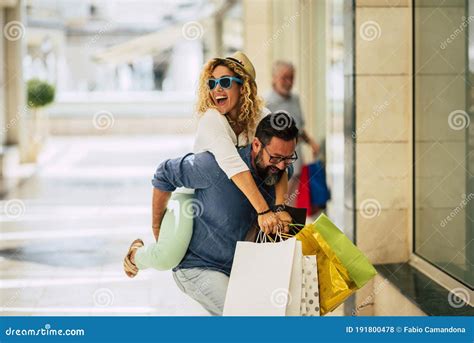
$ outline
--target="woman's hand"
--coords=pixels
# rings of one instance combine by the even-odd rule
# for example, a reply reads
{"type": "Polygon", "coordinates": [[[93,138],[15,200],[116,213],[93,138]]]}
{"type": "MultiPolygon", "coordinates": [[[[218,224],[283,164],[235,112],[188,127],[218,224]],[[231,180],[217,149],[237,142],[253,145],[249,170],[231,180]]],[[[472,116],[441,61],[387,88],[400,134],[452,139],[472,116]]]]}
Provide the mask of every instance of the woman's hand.
{"type": "Polygon", "coordinates": [[[272,234],[276,233],[278,229],[283,229],[284,225],[277,214],[272,211],[268,212],[268,213],[261,215],[258,216],[258,225],[261,230],[266,234],[272,234]]]}

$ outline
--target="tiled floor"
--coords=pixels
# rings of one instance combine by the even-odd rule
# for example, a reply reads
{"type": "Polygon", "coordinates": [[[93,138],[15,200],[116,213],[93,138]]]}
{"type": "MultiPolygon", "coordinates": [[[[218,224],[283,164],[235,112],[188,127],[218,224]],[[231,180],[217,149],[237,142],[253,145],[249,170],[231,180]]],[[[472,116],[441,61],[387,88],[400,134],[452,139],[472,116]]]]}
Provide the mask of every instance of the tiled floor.
{"type": "MultiPolygon", "coordinates": [[[[131,241],[139,237],[151,243],[151,179],[156,166],[166,158],[179,156],[191,150],[192,136],[126,137],[103,137],[51,138],[46,156],[50,157],[33,177],[12,192],[1,202],[0,257],[0,310],[3,315],[165,315],[169,316],[208,315],[200,306],[181,292],[175,284],[170,272],[143,271],[134,279],[127,278],[122,271],[122,259],[131,241]]],[[[342,307],[330,314],[342,316],[342,307]]]]}

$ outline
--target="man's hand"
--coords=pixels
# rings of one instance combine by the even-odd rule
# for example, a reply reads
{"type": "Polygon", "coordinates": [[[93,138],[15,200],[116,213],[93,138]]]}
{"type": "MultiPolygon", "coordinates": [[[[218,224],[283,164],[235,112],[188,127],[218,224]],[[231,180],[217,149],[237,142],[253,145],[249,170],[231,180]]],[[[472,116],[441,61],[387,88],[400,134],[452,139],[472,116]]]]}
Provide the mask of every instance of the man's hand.
{"type": "Polygon", "coordinates": [[[293,220],[290,214],[286,211],[278,211],[275,213],[282,223],[283,225],[283,231],[286,233],[290,232],[289,231],[289,226],[287,226],[293,222],[293,220]]]}
{"type": "Polygon", "coordinates": [[[283,224],[276,213],[275,213],[271,211],[267,213],[259,216],[258,217],[258,225],[262,231],[266,234],[276,233],[278,229],[283,229],[283,224]]]}

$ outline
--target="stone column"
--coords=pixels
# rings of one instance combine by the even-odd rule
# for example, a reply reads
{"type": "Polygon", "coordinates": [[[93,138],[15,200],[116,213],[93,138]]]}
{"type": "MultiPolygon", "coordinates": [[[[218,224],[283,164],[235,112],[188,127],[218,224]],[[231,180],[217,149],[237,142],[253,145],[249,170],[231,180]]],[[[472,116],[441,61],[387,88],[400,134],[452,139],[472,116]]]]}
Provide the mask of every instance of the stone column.
{"type": "MultiPolygon", "coordinates": [[[[353,135],[355,142],[355,153],[356,243],[373,264],[407,262],[411,253],[410,234],[411,230],[412,186],[412,48],[412,14],[411,1],[385,1],[357,0],[355,10],[355,131],[353,135]]],[[[373,299],[380,288],[385,289],[384,285],[378,285],[379,278],[372,282],[356,295],[356,306],[367,305],[357,311],[358,315],[373,315],[373,299]]]]}
{"type": "Polygon", "coordinates": [[[271,63],[273,58],[271,50],[272,40],[272,1],[268,0],[243,0],[244,24],[244,50],[255,66],[257,77],[257,83],[260,95],[264,95],[266,90],[268,90],[271,84],[271,63]]]}
{"type": "Polygon", "coordinates": [[[5,119],[8,130],[6,130],[6,144],[11,145],[19,145],[21,154],[23,138],[22,136],[24,127],[24,118],[27,111],[25,105],[26,101],[25,86],[23,78],[23,58],[25,50],[25,36],[26,32],[25,25],[24,1],[19,0],[15,2],[14,6],[5,8],[4,24],[4,67],[5,112],[6,114],[5,119]]]}
{"type": "MultiPolygon", "coordinates": [[[[6,82],[5,75],[5,65],[3,61],[0,70],[0,126],[2,129],[0,132],[0,143],[2,147],[6,142],[7,123],[6,120],[6,95],[5,86],[6,82]]],[[[4,61],[5,51],[5,40],[2,34],[0,41],[0,52],[1,60],[4,61]]],[[[5,12],[4,8],[0,6],[0,27],[2,30],[5,25],[5,12]]]]}

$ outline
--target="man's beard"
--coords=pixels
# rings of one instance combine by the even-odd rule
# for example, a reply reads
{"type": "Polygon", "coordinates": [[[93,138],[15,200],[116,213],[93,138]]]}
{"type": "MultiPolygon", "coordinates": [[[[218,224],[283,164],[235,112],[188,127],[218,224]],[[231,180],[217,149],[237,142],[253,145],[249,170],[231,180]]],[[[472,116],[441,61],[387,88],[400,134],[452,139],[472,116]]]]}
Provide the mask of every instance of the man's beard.
{"type": "Polygon", "coordinates": [[[262,154],[263,156],[263,149],[261,149],[255,158],[255,163],[257,174],[260,178],[264,180],[264,184],[268,186],[273,186],[278,183],[282,176],[285,170],[281,170],[275,166],[271,165],[267,167],[264,166],[263,159],[262,154]]]}

